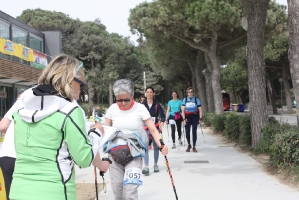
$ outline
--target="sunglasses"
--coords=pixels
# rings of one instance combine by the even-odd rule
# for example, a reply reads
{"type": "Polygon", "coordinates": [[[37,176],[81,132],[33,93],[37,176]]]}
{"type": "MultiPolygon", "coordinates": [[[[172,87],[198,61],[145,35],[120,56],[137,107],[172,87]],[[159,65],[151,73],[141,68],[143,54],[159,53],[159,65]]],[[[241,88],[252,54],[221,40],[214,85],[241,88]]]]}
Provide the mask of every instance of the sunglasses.
{"type": "Polygon", "coordinates": [[[75,81],[80,84],[80,90],[85,93],[87,94],[86,90],[85,92],[86,83],[85,83],[82,81],[76,78],[74,78],[74,82],[75,81]]]}
{"type": "Polygon", "coordinates": [[[80,61],[80,65],[77,67],[75,71],[77,72],[79,69],[83,67],[83,62],[80,61]]]}
{"type": "Polygon", "coordinates": [[[119,99],[115,101],[118,103],[122,103],[123,102],[127,103],[131,101],[131,99],[129,98],[125,98],[127,99],[119,99]]]}

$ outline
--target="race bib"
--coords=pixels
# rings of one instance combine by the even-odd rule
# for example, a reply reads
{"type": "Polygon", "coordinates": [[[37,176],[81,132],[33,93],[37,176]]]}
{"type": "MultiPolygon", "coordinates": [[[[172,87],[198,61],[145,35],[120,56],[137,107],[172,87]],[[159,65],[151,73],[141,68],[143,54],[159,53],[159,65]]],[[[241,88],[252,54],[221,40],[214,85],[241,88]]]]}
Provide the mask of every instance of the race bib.
{"type": "Polygon", "coordinates": [[[124,177],[124,180],[123,184],[125,185],[129,184],[133,184],[142,185],[142,170],[138,168],[128,168],[130,169],[126,169],[124,177]]]}
{"type": "Polygon", "coordinates": [[[196,108],[196,103],[192,102],[187,102],[186,104],[186,108],[196,108]]]}

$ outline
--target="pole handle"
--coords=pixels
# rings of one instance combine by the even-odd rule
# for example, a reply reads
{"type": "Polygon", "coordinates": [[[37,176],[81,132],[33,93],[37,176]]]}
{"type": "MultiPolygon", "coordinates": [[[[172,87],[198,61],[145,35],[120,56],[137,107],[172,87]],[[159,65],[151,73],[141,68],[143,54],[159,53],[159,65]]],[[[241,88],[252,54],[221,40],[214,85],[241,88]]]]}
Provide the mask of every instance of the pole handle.
{"type": "MultiPolygon", "coordinates": [[[[112,161],[108,158],[102,158],[102,161],[108,161],[111,165],[112,163],[112,161]]],[[[100,176],[104,176],[104,172],[102,171],[99,172],[100,176]]]]}
{"type": "Polygon", "coordinates": [[[162,147],[158,149],[160,150],[161,152],[165,144],[164,143],[162,139],[158,140],[160,141],[161,146],[162,147]]]}

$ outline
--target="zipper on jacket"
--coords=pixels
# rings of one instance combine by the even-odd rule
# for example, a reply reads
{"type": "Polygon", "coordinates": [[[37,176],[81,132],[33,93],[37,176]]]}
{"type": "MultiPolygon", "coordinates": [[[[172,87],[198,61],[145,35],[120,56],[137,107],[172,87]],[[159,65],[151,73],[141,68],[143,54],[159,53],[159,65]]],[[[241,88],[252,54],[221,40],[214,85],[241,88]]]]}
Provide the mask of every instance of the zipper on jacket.
{"type": "Polygon", "coordinates": [[[30,134],[30,128],[31,124],[29,123],[27,127],[26,136],[26,146],[28,146],[30,134]]]}

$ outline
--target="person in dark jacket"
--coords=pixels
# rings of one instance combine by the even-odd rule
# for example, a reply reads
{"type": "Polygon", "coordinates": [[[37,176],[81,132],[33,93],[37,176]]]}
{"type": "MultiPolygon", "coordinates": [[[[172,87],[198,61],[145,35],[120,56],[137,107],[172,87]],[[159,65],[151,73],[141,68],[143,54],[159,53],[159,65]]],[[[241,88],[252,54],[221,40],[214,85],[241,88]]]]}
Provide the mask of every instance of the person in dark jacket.
{"type": "MultiPolygon", "coordinates": [[[[159,132],[161,133],[161,128],[164,124],[165,120],[165,115],[163,109],[158,101],[154,99],[155,91],[154,93],[154,88],[150,87],[146,87],[146,98],[143,102],[143,103],[150,113],[150,114],[155,125],[159,132]],[[159,115],[161,117],[160,122],[158,119],[159,115]]],[[[159,150],[158,146],[155,141],[154,139],[153,141],[154,155],[154,172],[159,172],[159,168],[157,164],[158,163],[159,155],[159,150]]],[[[144,162],[145,166],[141,173],[145,174],[147,177],[149,174],[149,166],[148,168],[149,160],[148,151],[147,151],[144,158],[144,162]]],[[[145,128],[145,129],[148,133],[149,138],[151,133],[150,133],[146,127],[145,128]]]]}

